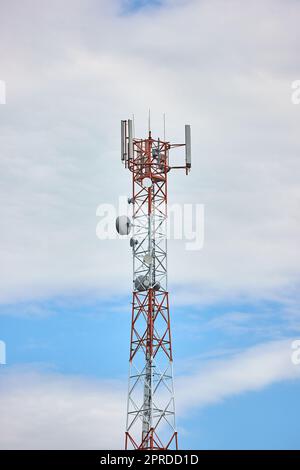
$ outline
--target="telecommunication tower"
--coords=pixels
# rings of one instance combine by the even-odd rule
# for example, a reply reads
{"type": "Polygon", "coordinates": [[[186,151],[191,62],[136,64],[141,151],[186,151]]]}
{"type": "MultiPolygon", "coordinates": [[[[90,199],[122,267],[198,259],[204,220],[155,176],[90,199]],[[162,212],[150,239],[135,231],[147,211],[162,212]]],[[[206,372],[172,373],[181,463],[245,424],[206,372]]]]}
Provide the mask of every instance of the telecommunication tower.
{"type": "Polygon", "coordinates": [[[121,120],[121,159],[125,166],[132,174],[132,195],[127,202],[132,205],[132,220],[125,216],[119,216],[116,221],[116,229],[121,236],[131,234],[130,243],[133,255],[133,283],[132,306],[127,415],[125,438],[125,448],[147,450],[179,449],[175,420],[175,409],[173,379],[173,362],[167,277],[167,183],[169,171],[175,169],[184,169],[187,175],[191,168],[191,130],[189,125],[185,125],[185,144],[173,144],[167,141],[152,138],[150,127],[148,137],[144,139],[137,139],[133,134],[133,120],[121,120]],[[185,146],[185,164],[181,166],[172,166],[170,160],[170,150],[185,146]]]}

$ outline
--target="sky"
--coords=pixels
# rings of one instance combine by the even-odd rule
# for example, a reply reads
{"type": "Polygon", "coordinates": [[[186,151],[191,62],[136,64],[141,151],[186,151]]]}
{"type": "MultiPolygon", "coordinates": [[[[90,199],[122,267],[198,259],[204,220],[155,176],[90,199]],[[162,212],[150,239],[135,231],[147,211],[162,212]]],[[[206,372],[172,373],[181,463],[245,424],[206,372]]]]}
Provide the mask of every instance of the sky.
{"type": "Polygon", "coordinates": [[[188,177],[178,172],[169,174],[169,201],[175,204],[204,204],[204,247],[197,251],[186,250],[185,240],[170,240],[168,262],[178,430],[181,449],[299,449],[299,412],[300,366],[292,362],[292,343],[300,337],[299,290],[300,273],[299,264],[299,149],[299,106],[291,102],[292,83],[299,78],[299,2],[295,0],[168,0],[154,1],[54,0],[50,3],[33,0],[1,2],[0,55],[0,79],[6,83],[6,104],[0,104],[0,252],[0,340],[6,343],[6,365],[0,365],[0,413],[1,425],[0,449],[77,448],[91,449],[122,448],[124,440],[130,325],[131,257],[127,239],[99,240],[96,235],[99,204],[117,205],[119,196],[130,195],[130,176],[120,164],[120,120],[135,116],[136,136],[146,133],[149,107],[153,134],[162,136],[165,112],[167,139],[182,143],[185,123],[192,125],[192,171],[188,177]]]}

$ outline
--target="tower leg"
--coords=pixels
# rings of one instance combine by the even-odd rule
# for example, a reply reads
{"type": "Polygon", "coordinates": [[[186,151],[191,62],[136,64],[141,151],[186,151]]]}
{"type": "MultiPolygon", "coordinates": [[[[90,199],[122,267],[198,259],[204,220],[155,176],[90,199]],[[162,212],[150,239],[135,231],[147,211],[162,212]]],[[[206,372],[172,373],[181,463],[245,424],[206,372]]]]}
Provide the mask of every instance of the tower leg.
{"type": "Polygon", "coordinates": [[[177,449],[177,435],[175,425],[175,412],[174,397],[170,327],[168,296],[168,292],[155,292],[151,288],[145,293],[133,293],[130,360],[126,437],[125,444],[127,449],[153,449],[161,450],[170,448],[177,449]]]}

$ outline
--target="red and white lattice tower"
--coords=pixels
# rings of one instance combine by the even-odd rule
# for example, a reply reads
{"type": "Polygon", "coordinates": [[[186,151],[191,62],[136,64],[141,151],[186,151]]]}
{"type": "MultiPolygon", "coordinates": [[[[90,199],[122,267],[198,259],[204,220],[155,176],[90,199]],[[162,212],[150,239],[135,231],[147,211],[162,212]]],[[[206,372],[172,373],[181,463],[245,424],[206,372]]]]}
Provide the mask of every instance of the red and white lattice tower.
{"type": "Polygon", "coordinates": [[[147,139],[138,139],[134,137],[132,120],[121,121],[121,157],[124,164],[132,173],[132,196],[127,200],[132,206],[132,221],[125,216],[117,217],[117,230],[122,236],[131,232],[130,244],[133,254],[133,286],[128,397],[125,442],[126,449],[152,450],[157,449],[178,449],[178,442],[175,421],[175,410],[172,366],[173,362],[167,277],[167,183],[169,170],[183,168],[188,173],[191,167],[191,150],[190,125],[185,125],[185,144],[171,144],[170,142],[152,138],[150,129],[147,139]],[[171,166],[170,161],[170,149],[185,146],[185,166],[171,166]]]}

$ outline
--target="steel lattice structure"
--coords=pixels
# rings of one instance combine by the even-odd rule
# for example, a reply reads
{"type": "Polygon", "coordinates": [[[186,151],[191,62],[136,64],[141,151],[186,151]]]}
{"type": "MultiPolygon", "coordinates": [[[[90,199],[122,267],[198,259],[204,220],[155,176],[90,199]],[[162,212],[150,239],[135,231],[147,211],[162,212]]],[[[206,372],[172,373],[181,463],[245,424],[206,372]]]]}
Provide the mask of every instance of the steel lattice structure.
{"type": "Polygon", "coordinates": [[[186,126],[186,144],[176,144],[152,138],[150,130],[147,139],[137,139],[132,136],[132,120],[121,122],[122,142],[122,159],[125,165],[132,173],[132,196],[128,201],[132,206],[132,225],[128,218],[117,221],[117,228],[120,234],[127,234],[131,230],[130,244],[133,252],[133,283],[128,395],[125,441],[125,449],[178,449],[178,443],[175,419],[175,409],[173,379],[173,364],[167,274],[167,186],[168,174],[171,168],[185,168],[187,175],[191,167],[190,158],[190,126],[186,126]],[[170,148],[186,146],[186,159],[185,166],[170,167],[169,156],[170,148]]]}

